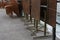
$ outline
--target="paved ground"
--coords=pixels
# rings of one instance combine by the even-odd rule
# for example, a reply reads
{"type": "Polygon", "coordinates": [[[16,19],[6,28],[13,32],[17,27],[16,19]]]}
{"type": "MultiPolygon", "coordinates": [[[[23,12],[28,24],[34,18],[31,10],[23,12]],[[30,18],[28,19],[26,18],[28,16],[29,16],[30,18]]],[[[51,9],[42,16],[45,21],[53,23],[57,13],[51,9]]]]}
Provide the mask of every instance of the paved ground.
{"type": "MultiPolygon", "coordinates": [[[[4,9],[0,9],[0,40],[33,40],[33,38],[30,34],[32,33],[25,29],[27,27],[24,25],[24,21],[23,23],[20,18],[14,17],[15,18],[10,18],[10,17],[6,15],[6,13],[4,9]]],[[[52,36],[51,38],[50,38],[45,39],[47,38],[42,39],[44,38],[34,39],[35,40],[52,40],[52,36]]],[[[40,34],[41,36],[41,33],[40,34]]],[[[57,38],[57,40],[58,40],[58,39],[57,38]]]]}
{"type": "Polygon", "coordinates": [[[6,15],[6,13],[4,9],[0,9],[0,40],[33,40],[31,36],[30,37],[30,32],[29,32],[25,29],[24,22],[21,21],[20,18],[14,17],[16,18],[10,18],[10,17],[6,15]]]}

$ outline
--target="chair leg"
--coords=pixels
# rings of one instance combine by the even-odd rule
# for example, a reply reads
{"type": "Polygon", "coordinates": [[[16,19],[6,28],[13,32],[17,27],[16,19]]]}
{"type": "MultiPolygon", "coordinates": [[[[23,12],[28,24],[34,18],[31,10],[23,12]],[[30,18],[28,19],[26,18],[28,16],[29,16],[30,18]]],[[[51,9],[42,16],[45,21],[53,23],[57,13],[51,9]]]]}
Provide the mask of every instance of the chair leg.
{"type": "Polygon", "coordinates": [[[10,15],[8,16],[13,17],[13,13],[12,12],[8,14],[10,15]]]}
{"type": "Polygon", "coordinates": [[[30,20],[32,24],[32,17],[30,13],[30,20]]]}
{"type": "Polygon", "coordinates": [[[35,29],[32,33],[31,35],[34,36],[36,36],[36,34],[38,31],[38,20],[35,20],[34,18],[34,25],[35,29]]]}
{"type": "Polygon", "coordinates": [[[53,39],[51,40],[56,40],[56,27],[53,27],[53,39]]]}
{"type": "Polygon", "coordinates": [[[47,26],[46,28],[46,24],[45,22],[44,31],[44,36],[46,36],[46,32],[47,26]]]}
{"type": "Polygon", "coordinates": [[[45,15],[44,13],[44,19],[45,23],[44,28],[44,36],[46,36],[46,31],[47,27],[46,25],[47,19],[46,18],[47,14],[46,16],[46,11],[44,11],[45,15]]]}
{"type": "Polygon", "coordinates": [[[25,19],[26,17],[26,22],[28,19],[28,15],[27,13],[25,19]]]}
{"type": "Polygon", "coordinates": [[[36,25],[35,23],[36,27],[36,31],[38,31],[38,20],[36,20],[36,25]]]}

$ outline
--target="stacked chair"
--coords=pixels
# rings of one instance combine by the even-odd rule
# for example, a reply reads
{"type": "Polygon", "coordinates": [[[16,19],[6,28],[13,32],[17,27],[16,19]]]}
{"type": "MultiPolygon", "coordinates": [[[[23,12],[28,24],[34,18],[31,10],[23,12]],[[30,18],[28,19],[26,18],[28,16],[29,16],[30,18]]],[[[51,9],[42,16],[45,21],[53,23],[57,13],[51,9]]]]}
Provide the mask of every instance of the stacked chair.
{"type": "Polygon", "coordinates": [[[18,4],[16,0],[10,0],[8,5],[5,6],[6,10],[6,12],[9,16],[13,16],[13,12],[19,17],[20,16],[18,6],[18,4]]]}
{"type": "Polygon", "coordinates": [[[16,0],[12,0],[6,1],[7,0],[2,0],[2,6],[1,4],[2,8],[6,9],[6,14],[11,17],[13,16],[13,11],[19,18],[20,16],[19,10],[18,3],[16,0]]]}
{"type": "MultiPolygon", "coordinates": [[[[34,24],[34,27],[30,26],[32,27],[28,27],[28,29],[32,32],[31,36],[32,35],[36,37],[32,37],[35,38],[43,37],[41,38],[51,36],[46,34],[49,32],[47,32],[47,28],[46,24],[48,24],[52,26],[53,30],[52,31],[53,35],[53,39],[51,40],[57,40],[55,39],[56,35],[56,10],[57,4],[57,0],[22,0],[23,11],[25,15],[24,14],[25,18],[24,16],[26,22],[25,25],[27,22],[31,22],[32,25],[32,17],[34,19],[33,23],[34,22],[33,26],[34,24]],[[41,22],[40,21],[41,19],[44,23],[44,30],[40,30],[41,28],[39,30],[39,27],[42,27],[37,25],[41,22]],[[36,36],[36,33],[38,33],[40,31],[44,32],[44,36],[36,36]],[[31,16],[29,16],[29,15],[30,15],[31,16]],[[30,20],[29,18],[30,17],[30,20]],[[27,20],[29,21],[26,21],[27,20]]],[[[28,23],[28,25],[29,25],[29,24],[28,23]]]]}

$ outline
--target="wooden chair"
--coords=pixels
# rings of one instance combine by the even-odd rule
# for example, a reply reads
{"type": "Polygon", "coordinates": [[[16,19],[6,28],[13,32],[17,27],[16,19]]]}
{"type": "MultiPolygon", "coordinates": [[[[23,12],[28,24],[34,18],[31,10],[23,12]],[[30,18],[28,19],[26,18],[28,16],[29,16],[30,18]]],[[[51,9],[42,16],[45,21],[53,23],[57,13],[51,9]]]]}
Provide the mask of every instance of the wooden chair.
{"type": "Polygon", "coordinates": [[[20,16],[19,12],[18,5],[17,1],[13,0],[10,0],[8,5],[5,6],[6,11],[6,15],[7,13],[10,17],[11,16],[13,15],[13,11],[18,17],[20,16]]]}

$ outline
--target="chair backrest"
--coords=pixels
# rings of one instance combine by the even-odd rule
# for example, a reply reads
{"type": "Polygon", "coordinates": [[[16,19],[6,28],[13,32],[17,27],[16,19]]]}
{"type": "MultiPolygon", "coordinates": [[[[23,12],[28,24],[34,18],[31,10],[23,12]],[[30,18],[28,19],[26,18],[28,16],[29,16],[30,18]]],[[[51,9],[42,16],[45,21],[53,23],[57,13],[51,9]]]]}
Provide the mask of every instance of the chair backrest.
{"type": "Polygon", "coordinates": [[[22,4],[24,12],[25,13],[29,14],[30,10],[30,0],[22,0],[22,4]]]}
{"type": "MultiPolygon", "coordinates": [[[[45,5],[44,3],[47,3],[47,5],[46,6],[48,7],[46,8],[47,10],[45,12],[47,11],[46,15],[47,15],[47,18],[46,21],[50,25],[54,27],[56,26],[56,10],[57,10],[57,0],[48,0],[46,1],[46,0],[41,0],[42,3],[41,4],[45,5]]],[[[43,20],[44,19],[44,15],[45,13],[43,13],[44,8],[41,8],[42,10],[40,15],[41,15],[41,18],[39,18],[43,20]],[[43,18],[43,19],[42,18],[43,18]]],[[[44,22],[45,22],[45,21],[44,22]]]]}
{"type": "Polygon", "coordinates": [[[40,10],[41,0],[31,0],[31,7],[32,5],[31,10],[31,14],[34,19],[35,17],[35,20],[40,20],[40,10]]]}
{"type": "Polygon", "coordinates": [[[48,13],[47,14],[48,18],[48,22],[51,26],[55,27],[56,25],[56,17],[57,5],[57,0],[48,0],[48,11],[47,9],[48,13]]]}

